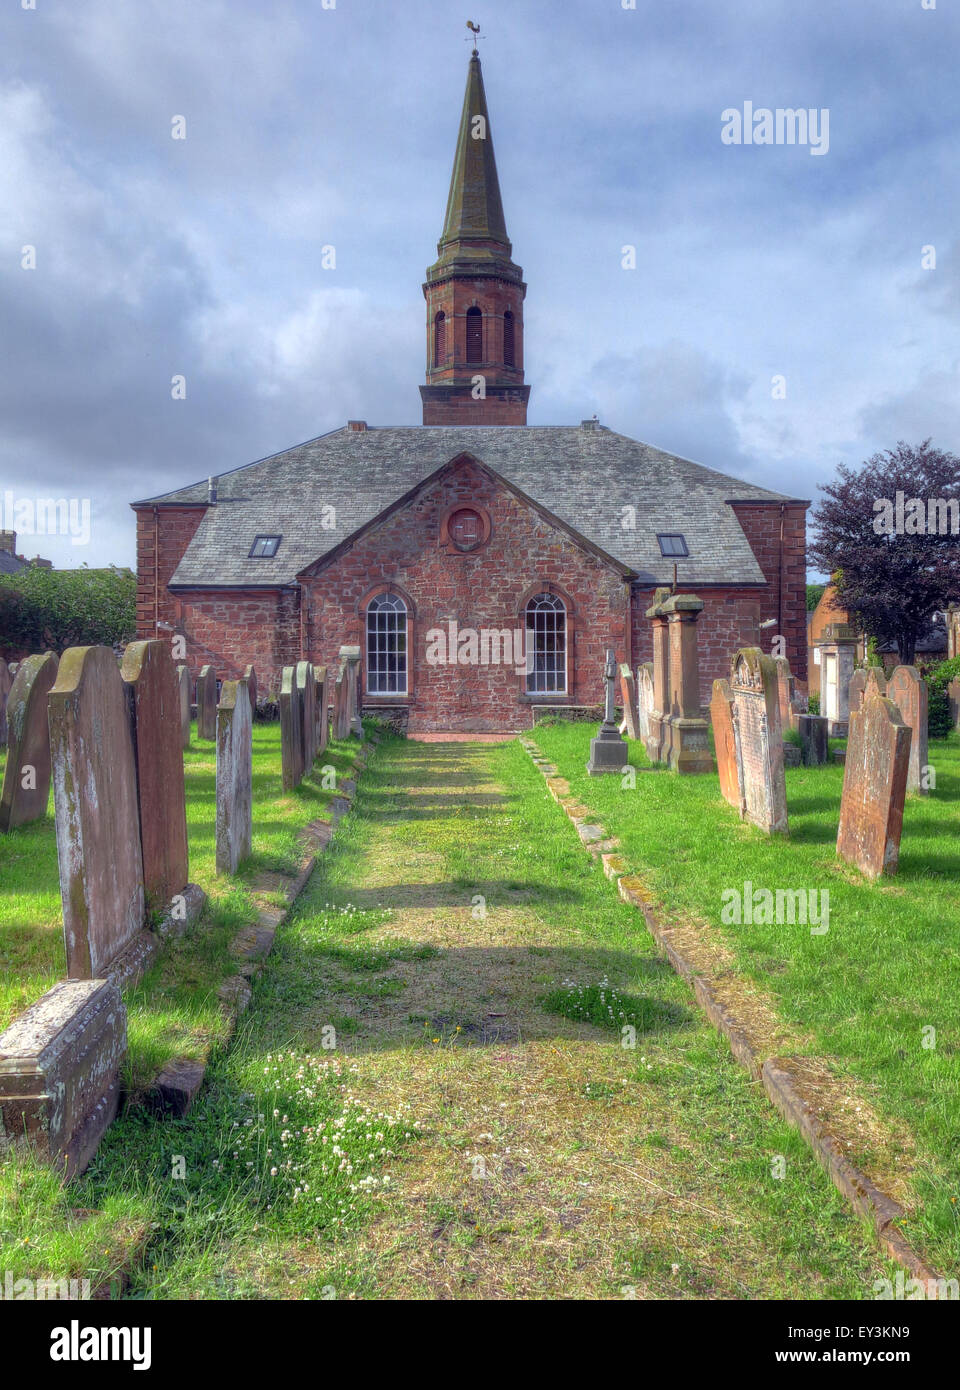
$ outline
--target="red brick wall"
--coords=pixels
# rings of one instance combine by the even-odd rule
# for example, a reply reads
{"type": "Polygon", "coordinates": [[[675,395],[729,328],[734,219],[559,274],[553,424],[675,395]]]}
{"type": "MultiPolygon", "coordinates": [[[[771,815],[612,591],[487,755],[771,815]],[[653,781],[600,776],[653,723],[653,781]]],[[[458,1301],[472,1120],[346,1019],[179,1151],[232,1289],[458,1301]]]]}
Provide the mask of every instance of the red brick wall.
{"type": "Polygon", "coordinates": [[[256,668],[259,695],[265,696],[279,689],[281,667],[300,660],[300,593],[292,589],[270,590],[233,590],[185,592],[177,595],[181,605],[178,629],[186,636],[187,662],[194,679],[204,664],[213,664],[219,679],[241,678],[247,665],[252,663],[256,668]]]}
{"type": "Polygon", "coordinates": [[[167,585],[205,514],[206,506],[176,508],[137,508],[137,636],[144,639],[170,635],[164,629],[156,630],[155,619],[174,625],[176,618],[176,599],[167,589],[167,585]],[[157,588],[159,588],[159,601],[155,608],[157,588]]]}
{"type": "MultiPolygon", "coordinates": [[[[770,601],[766,589],[700,588],[693,591],[704,601],[704,608],[697,623],[701,705],[705,708],[710,704],[713,680],[729,676],[732,655],[742,646],[757,645],[759,641],[758,619],[764,616],[770,601]]],[[[644,616],[653,601],[654,590],[634,588],[632,614],[633,668],[653,659],[651,621],[644,616]]]]}
{"type": "Polygon", "coordinates": [[[761,618],[779,618],[778,626],[763,630],[763,649],[769,653],[773,636],[779,631],[786,640],[786,653],[793,675],[805,683],[807,679],[806,594],[806,506],[802,504],[784,504],[782,518],[783,541],[781,546],[781,504],[734,503],[733,508],[769,585],[768,600],[762,605],[761,618]],[[782,588],[781,583],[781,549],[782,553],[782,588]]]}
{"type": "Polygon", "coordinates": [[[410,703],[409,730],[508,730],[530,727],[530,705],[520,697],[524,678],[506,665],[429,665],[425,658],[427,632],[455,619],[461,628],[518,628],[521,603],[544,582],[555,584],[573,605],[570,703],[598,703],[602,698],[602,671],[606,645],[613,645],[622,660],[628,608],[626,586],[612,567],[587,552],[483,471],[465,462],[444,475],[406,507],[369,532],[336,561],[305,577],[305,627],[310,659],[319,664],[335,665],[341,643],[363,641],[362,605],[372,589],[387,582],[398,585],[416,607],[412,644],[413,694],[410,703]],[[441,522],[455,502],[472,502],[489,512],[491,539],[477,551],[444,553],[440,546],[441,522]]]}

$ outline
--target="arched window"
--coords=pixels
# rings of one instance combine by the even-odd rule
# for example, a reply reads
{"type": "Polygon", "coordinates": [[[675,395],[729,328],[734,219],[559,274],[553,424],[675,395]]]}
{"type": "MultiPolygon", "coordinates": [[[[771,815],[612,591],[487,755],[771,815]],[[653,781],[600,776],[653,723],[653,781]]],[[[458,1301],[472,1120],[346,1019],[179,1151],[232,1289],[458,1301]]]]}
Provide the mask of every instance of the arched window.
{"type": "Polygon", "coordinates": [[[435,315],[434,330],[434,367],[442,366],[446,355],[445,334],[446,323],[444,311],[440,311],[435,315]]]}
{"type": "Polygon", "coordinates": [[[557,694],[566,693],[566,612],[562,599],[544,591],[532,597],[527,604],[525,612],[526,663],[527,667],[526,688],[528,693],[557,694]]]}
{"type": "Polygon", "coordinates": [[[508,310],[504,313],[503,324],[503,359],[504,365],[512,367],[516,365],[515,358],[514,318],[512,312],[508,310]]]}
{"type": "Polygon", "coordinates": [[[366,669],[368,694],[407,694],[407,610],[403,600],[394,594],[382,593],[371,599],[367,607],[366,622],[366,638],[367,656],[366,669]]]}
{"type": "Polygon", "coordinates": [[[478,363],[483,360],[482,345],[482,313],[478,307],[474,306],[467,310],[466,317],[466,362],[471,363],[478,363]]]}

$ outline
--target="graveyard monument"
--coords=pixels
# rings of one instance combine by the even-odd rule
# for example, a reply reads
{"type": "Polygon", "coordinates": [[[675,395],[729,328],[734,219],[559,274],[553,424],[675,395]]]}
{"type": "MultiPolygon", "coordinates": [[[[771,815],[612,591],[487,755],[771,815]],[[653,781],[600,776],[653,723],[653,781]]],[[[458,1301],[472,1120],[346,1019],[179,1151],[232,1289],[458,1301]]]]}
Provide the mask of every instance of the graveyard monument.
{"type": "Polygon", "coordinates": [[[743,817],[768,833],[786,833],[788,828],[782,735],[777,670],[773,659],[756,647],[742,649],[736,653],[731,667],[730,688],[736,707],[735,720],[738,736],[744,803],[743,817]]]}
{"type": "Polygon", "coordinates": [[[17,826],[42,817],[46,813],[50,787],[51,759],[47,712],[47,697],[57,677],[58,659],[52,652],[28,656],[18,666],[7,700],[8,750],[0,799],[0,833],[5,833],[17,826]]]}
{"type": "Polygon", "coordinates": [[[911,731],[893,701],[880,695],[866,693],[860,711],[852,711],[845,763],[836,853],[873,879],[897,871],[910,757],[911,731]]]}
{"type": "Polygon", "coordinates": [[[590,742],[590,756],[585,769],[591,775],[597,775],[622,772],[629,762],[628,748],[619,731],[616,720],[615,703],[615,683],[617,671],[614,649],[608,648],[603,676],[605,685],[605,713],[604,720],[596,736],[590,742]]]}

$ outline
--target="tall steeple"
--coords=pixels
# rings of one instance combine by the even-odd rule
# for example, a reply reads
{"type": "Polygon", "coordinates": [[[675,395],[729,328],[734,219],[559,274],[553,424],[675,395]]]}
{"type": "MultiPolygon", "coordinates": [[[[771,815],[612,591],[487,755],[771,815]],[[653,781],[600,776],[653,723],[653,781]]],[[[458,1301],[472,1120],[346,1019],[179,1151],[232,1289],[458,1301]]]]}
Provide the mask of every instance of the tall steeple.
{"type": "Polygon", "coordinates": [[[525,425],[530,387],[523,382],[523,301],[526,291],[521,268],[511,260],[512,246],[507,236],[479,56],[474,47],[469,66],[443,230],[438,245],[438,259],[428,270],[423,289],[427,307],[427,383],[420,387],[424,424],[525,425]]]}

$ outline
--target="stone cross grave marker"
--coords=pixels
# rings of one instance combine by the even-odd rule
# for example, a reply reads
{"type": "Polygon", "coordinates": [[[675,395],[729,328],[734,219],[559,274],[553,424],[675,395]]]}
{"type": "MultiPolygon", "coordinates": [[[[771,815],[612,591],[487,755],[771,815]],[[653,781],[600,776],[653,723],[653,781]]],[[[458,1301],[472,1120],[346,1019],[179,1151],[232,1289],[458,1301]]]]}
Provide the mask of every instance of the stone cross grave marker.
{"type": "Polygon", "coordinates": [[[7,700],[8,748],[0,800],[0,833],[5,833],[17,826],[42,817],[46,813],[50,786],[51,760],[47,713],[48,694],[57,677],[58,659],[52,652],[28,656],[19,664],[7,700]]]}
{"type": "Polygon", "coordinates": [[[871,878],[897,872],[910,754],[911,731],[893,701],[868,692],[859,711],[852,712],[846,753],[836,853],[871,878]]]}
{"type": "Polygon", "coordinates": [[[240,862],[250,855],[252,844],[252,714],[246,681],[226,680],[222,686],[217,718],[216,787],[216,868],[218,873],[234,874],[240,862]]]}
{"type": "Polygon", "coordinates": [[[127,695],[115,655],[109,647],[72,647],[63,654],[56,682],[49,694],[49,722],[60,880],[68,976],[83,979],[102,977],[144,926],[144,892],[135,757],[127,695]]]}
{"type": "Polygon", "coordinates": [[[154,639],[130,642],[125,649],[120,670],[126,684],[132,711],[145,900],[149,909],[165,908],[186,885],[189,877],[184,775],[182,749],[182,686],[166,642],[154,639]]]}
{"type": "Polygon", "coordinates": [[[613,648],[608,648],[603,672],[605,687],[605,717],[597,735],[591,740],[590,755],[586,768],[589,775],[620,773],[629,762],[627,745],[621,736],[617,727],[615,706],[615,682],[617,674],[617,665],[613,648]]]}

